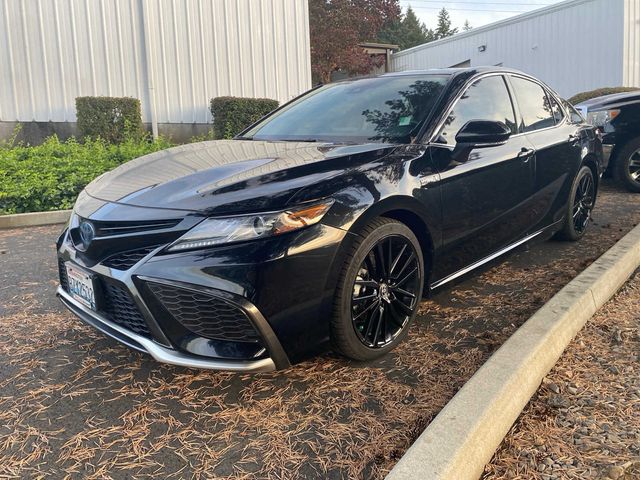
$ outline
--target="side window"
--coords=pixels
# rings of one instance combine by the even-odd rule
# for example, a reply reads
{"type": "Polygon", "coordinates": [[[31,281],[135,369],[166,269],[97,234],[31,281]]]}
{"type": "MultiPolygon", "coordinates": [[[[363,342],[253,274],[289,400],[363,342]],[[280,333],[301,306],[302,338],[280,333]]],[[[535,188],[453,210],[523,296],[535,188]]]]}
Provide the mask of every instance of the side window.
{"type": "Polygon", "coordinates": [[[569,118],[571,123],[576,124],[580,124],[584,122],[585,121],[583,117],[568,101],[564,100],[562,100],[562,102],[566,109],[569,113],[569,118]]]}
{"type": "Polygon", "coordinates": [[[562,109],[554,97],[549,94],[547,94],[547,96],[551,105],[551,108],[554,119],[556,124],[557,124],[561,123],[565,116],[565,115],[562,109]]]}
{"type": "Polygon", "coordinates": [[[491,76],[479,80],[470,85],[446,118],[444,125],[436,142],[455,146],[455,136],[466,123],[472,120],[490,120],[504,122],[515,134],[516,128],[515,116],[511,100],[504,79],[500,76],[491,76]]]}
{"type": "Polygon", "coordinates": [[[514,88],[517,101],[522,117],[521,131],[530,132],[554,126],[555,124],[554,117],[549,99],[544,89],[539,85],[533,82],[519,77],[511,77],[511,81],[514,88]]]}

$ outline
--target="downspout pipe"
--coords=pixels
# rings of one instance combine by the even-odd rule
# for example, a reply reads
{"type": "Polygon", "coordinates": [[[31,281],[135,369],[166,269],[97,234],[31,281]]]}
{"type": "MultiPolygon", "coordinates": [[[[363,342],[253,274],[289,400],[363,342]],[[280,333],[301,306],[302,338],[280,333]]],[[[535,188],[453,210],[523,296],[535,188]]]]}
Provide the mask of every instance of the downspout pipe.
{"type": "Polygon", "coordinates": [[[149,21],[147,13],[148,9],[146,0],[138,0],[139,6],[142,37],[141,41],[142,45],[142,50],[144,55],[143,72],[143,76],[147,91],[148,102],[152,129],[152,134],[155,141],[159,137],[156,109],[152,61],[151,48],[151,41],[149,25],[149,21]]]}

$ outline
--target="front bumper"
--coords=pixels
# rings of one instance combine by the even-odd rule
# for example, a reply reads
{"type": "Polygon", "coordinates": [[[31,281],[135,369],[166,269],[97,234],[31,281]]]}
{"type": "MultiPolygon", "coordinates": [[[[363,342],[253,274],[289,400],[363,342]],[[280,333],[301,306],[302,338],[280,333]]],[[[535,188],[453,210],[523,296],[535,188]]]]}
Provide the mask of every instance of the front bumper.
{"type": "Polygon", "coordinates": [[[276,365],[270,357],[251,361],[233,361],[222,359],[200,358],[195,356],[182,353],[176,350],[165,347],[149,339],[110,321],[99,313],[89,309],[72,298],[62,287],[58,287],[57,294],[64,305],[73,313],[82,320],[110,337],[131,348],[151,355],[156,361],[184,367],[241,372],[266,372],[276,370],[276,365]]]}
{"type": "MultiPolygon", "coordinates": [[[[335,285],[332,265],[346,233],[342,230],[319,224],[283,237],[195,251],[165,255],[163,245],[152,248],[131,266],[115,268],[111,259],[118,239],[109,239],[109,256],[103,255],[98,247],[88,253],[77,250],[68,231],[64,233],[58,244],[58,258],[61,280],[58,296],[65,306],[86,323],[129,347],[149,354],[158,361],[188,367],[243,372],[255,372],[282,369],[325,348],[329,338],[327,316],[335,285]],[[226,308],[239,312],[250,323],[255,335],[251,340],[204,334],[186,324],[179,314],[189,313],[198,305],[191,304],[175,314],[158,293],[157,287],[173,289],[198,299],[214,299],[226,308]],[[115,302],[126,303],[114,316],[105,298],[101,303],[104,307],[93,311],[77,301],[67,292],[64,280],[65,262],[72,262],[96,276],[100,291],[106,294],[114,288],[119,292],[115,302]],[[125,318],[133,311],[136,323],[125,318]]],[[[216,313],[204,316],[204,330],[216,327],[216,313]]],[[[127,238],[120,243],[129,244],[131,239],[127,238]]]]}

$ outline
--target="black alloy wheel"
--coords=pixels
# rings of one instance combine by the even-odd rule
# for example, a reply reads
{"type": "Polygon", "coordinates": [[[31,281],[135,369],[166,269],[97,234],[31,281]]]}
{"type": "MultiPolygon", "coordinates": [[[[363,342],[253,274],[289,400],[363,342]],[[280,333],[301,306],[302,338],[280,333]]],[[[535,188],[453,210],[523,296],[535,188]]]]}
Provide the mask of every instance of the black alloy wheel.
{"type": "Polygon", "coordinates": [[[564,227],[560,234],[562,238],[573,241],[578,240],[583,236],[587,229],[596,198],[596,186],[594,174],[589,167],[583,166],[579,171],[572,186],[570,198],[567,206],[568,209],[564,227]]]}
{"type": "Polygon", "coordinates": [[[343,272],[336,297],[336,310],[332,324],[332,337],[338,350],[348,357],[359,360],[370,360],[386,353],[402,341],[415,314],[422,294],[424,274],[424,264],[419,242],[411,230],[403,224],[393,220],[381,218],[373,221],[364,231],[364,238],[354,246],[343,272]]]}
{"type": "Polygon", "coordinates": [[[578,234],[582,235],[586,229],[589,221],[594,204],[595,198],[595,183],[592,175],[589,169],[589,174],[585,174],[580,177],[577,190],[573,202],[573,211],[572,216],[575,230],[578,234]]]}

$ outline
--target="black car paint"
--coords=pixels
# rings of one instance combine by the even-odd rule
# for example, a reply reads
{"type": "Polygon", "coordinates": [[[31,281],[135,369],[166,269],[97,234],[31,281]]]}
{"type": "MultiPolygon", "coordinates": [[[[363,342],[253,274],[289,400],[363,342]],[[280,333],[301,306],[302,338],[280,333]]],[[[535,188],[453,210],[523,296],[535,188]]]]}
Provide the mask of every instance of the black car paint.
{"type": "Polygon", "coordinates": [[[630,92],[608,95],[588,100],[575,106],[582,112],[585,118],[589,112],[619,109],[620,111],[619,115],[600,129],[602,136],[602,142],[610,156],[605,157],[605,166],[612,166],[617,153],[631,140],[640,136],[640,90],[630,92]]]}
{"type": "Polygon", "coordinates": [[[80,265],[112,276],[117,283],[120,275],[99,264],[126,243],[126,249],[170,243],[207,216],[272,211],[329,197],[335,202],[320,224],[278,237],[168,255],[161,248],[137,265],[126,286],[136,286],[134,297],[158,342],[195,355],[232,358],[262,354],[228,346],[228,342],[199,338],[169,317],[145,286],[145,279],[158,279],[208,289],[248,302],[266,319],[277,339],[273,351],[281,346],[286,358],[279,366],[299,361],[326,348],[329,338],[329,321],[336,282],[347,252],[360,228],[381,214],[404,221],[416,232],[428,263],[429,285],[436,285],[449,276],[528,235],[542,230],[547,237],[559,229],[572,181],[581,164],[589,164],[598,179],[602,166],[601,149],[591,126],[567,123],[546,130],[513,136],[503,145],[474,149],[467,161],[452,161],[450,148],[430,142],[448,109],[469,83],[486,74],[521,74],[502,69],[448,70],[452,78],[415,143],[404,145],[380,144],[352,145],[271,142],[240,140],[209,142],[177,147],[129,162],[90,184],[78,199],[74,213],[93,222],[126,221],[131,222],[176,219],[179,223],[168,229],[96,239],[85,252],[75,251],[66,231],[58,244],[61,260],[75,259],[80,265]]]}

